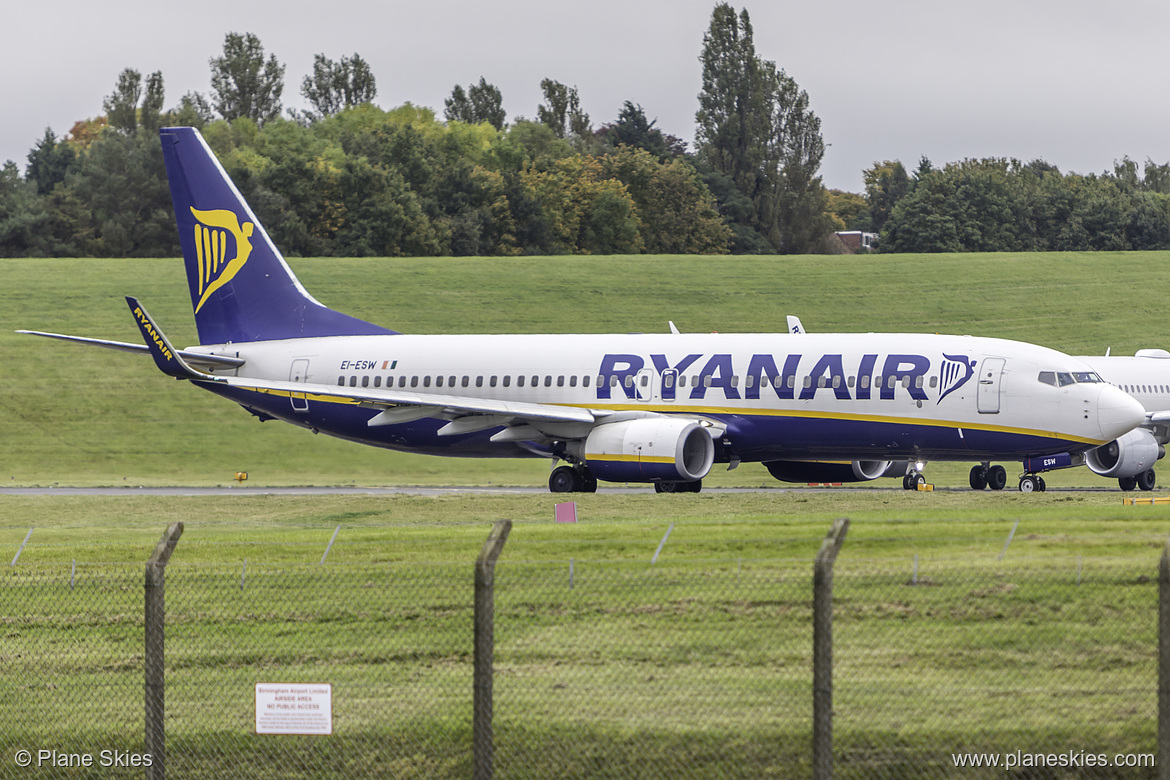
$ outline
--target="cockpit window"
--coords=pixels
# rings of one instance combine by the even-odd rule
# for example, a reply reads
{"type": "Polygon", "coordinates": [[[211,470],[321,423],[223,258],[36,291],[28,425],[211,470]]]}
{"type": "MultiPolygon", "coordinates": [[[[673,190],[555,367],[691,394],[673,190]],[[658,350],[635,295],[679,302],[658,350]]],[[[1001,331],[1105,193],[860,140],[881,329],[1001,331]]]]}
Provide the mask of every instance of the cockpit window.
{"type": "Polygon", "coordinates": [[[1058,387],[1062,387],[1077,383],[1100,383],[1103,381],[1096,372],[1063,372],[1041,371],[1038,376],[1038,381],[1042,383],[1058,387]]]}

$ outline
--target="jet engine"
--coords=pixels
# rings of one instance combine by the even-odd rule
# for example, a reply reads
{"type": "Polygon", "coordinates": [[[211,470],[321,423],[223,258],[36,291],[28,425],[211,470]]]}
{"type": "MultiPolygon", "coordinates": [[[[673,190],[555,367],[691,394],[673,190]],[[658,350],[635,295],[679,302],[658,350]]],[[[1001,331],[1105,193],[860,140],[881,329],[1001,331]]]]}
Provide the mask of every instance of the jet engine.
{"type": "Polygon", "coordinates": [[[707,475],[714,461],[714,443],[709,433],[694,420],[662,416],[636,419],[599,425],[590,432],[584,443],[584,459],[593,475],[601,480],[637,482],[664,481],[698,481],[707,475]]]}
{"type": "Polygon", "coordinates": [[[909,464],[905,461],[856,460],[842,463],[830,462],[790,461],[778,460],[763,463],[773,477],[781,481],[799,483],[824,483],[869,481],[881,477],[902,477],[906,475],[909,464]]]}
{"type": "Polygon", "coordinates": [[[1086,453],[1086,463],[1093,472],[1106,477],[1133,477],[1152,469],[1155,462],[1165,454],[1165,450],[1156,440],[1149,430],[1138,428],[1131,431],[1111,442],[1086,453]]]}

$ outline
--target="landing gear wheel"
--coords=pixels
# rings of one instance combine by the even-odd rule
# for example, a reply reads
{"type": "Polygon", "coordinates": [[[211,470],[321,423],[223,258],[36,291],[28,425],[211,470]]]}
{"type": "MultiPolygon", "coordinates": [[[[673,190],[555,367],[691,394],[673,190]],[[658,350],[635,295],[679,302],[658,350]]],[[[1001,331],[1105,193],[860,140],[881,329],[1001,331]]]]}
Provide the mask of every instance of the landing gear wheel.
{"type": "Polygon", "coordinates": [[[1037,490],[1040,492],[1046,492],[1046,484],[1044,479],[1040,476],[1036,476],[1037,490]]]}
{"type": "Polygon", "coordinates": [[[701,492],[702,480],[696,480],[694,481],[661,481],[654,483],[656,492],[659,493],[682,493],[686,492],[697,493],[701,492]]]}
{"type": "Polygon", "coordinates": [[[970,470],[969,481],[970,487],[974,490],[983,490],[987,488],[988,484],[988,469],[981,465],[976,465],[970,470]]]}
{"type": "Polygon", "coordinates": [[[919,485],[927,484],[924,475],[915,472],[907,475],[903,479],[903,486],[905,490],[917,491],[919,485]]]}
{"type": "Polygon", "coordinates": [[[562,466],[557,468],[550,474],[549,483],[549,491],[555,493],[569,493],[578,491],[583,488],[583,481],[576,470],[569,466],[562,466]]]}
{"type": "Polygon", "coordinates": [[[1038,489],[1037,478],[1031,475],[1025,475],[1020,479],[1019,486],[1019,491],[1023,493],[1030,493],[1035,491],[1038,489]]]}
{"type": "Polygon", "coordinates": [[[579,487],[580,492],[589,493],[596,493],[598,488],[598,483],[597,478],[593,476],[590,472],[586,470],[580,473],[582,483],[580,489],[579,487]]]}
{"type": "Polygon", "coordinates": [[[1118,479],[1120,489],[1127,492],[1132,491],[1137,487],[1137,477],[1122,477],[1118,479]]]}
{"type": "Polygon", "coordinates": [[[987,482],[990,489],[997,491],[1003,490],[1007,482],[1007,473],[1005,468],[999,464],[991,467],[987,470],[987,482]]]}
{"type": "Polygon", "coordinates": [[[1151,469],[1137,476],[1137,487],[1143,491],[1150,491],[1154,489],[1156,481],[1155,472],[1151,469]]]}

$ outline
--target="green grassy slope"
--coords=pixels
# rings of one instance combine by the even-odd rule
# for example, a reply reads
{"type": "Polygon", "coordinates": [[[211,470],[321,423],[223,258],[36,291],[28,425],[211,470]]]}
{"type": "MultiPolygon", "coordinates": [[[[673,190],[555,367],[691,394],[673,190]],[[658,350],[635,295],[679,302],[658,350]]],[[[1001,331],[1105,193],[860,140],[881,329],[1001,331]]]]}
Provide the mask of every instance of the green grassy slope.
{"type": "MultiPolygon", "coordinates": [[[[303,259],[290,262],[307,289],[326,305],[401,331],[419,333],[662,332],[671,319],[684,331],[783,331],[786,314],[797,314],[811,331],[955,332],[1029,340],[1076,354],[1131,354],[1137,348],[1170,346],[1160,291],[1170,286],[1170,252],[834,257],[547,257],[496,259],[303,259]]],[[[18,327],[137,342],[138,335],[121,296],[137,295],[178,344],[196,343],[185,279],[179,260],[0,260],[0,435],[6,444],[0,459],[0,482],[8,484],[216,484],[229,482],[237,470],[249,471],[252,484],[543,484],[548,465],[540,461],[444,459],[387,452],[334,440],[274,422],[262,425],[234,405],[161,376],[145,358],[13,334],[18,327]]],[[[756,464],[713,474],[708,485],[778,485],[756,464]]],[[[937,464],[930,476],[939,484],[964,484],[966,467],[937,464]]],[[[1049,479],[1050,484],[1106,484],[1081,470],[1049,479]]]]}

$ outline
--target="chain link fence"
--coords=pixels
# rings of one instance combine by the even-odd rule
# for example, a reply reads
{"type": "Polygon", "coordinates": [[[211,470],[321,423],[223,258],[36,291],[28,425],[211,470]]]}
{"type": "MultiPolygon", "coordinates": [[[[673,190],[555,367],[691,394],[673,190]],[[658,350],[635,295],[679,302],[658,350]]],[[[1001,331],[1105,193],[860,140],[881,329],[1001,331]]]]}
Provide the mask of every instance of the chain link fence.
{"type": "MultiPolygon", "coordinates": [[[[1154,777],[1157,706],[1157,560],[905,561],[905,566],[850,558],[846,542],[834,573],[833,754],[835,775],[844,778],[1003,777],[1006,762],[1025,768],[1035,754],[1063,755],[1082,763],[1020,776],[1154,777]],[[1108,768],[1084,768],[1086,756],[1108,755],[1108,768]],[[972,767],[996,756],[1000,767],[972,767]]],[[[744,560],[637,563],[570,560],[540,563],[509,563],[506,549],[495,571],[494,770],[500,778],[812,777],[812,562],[744,560]]],[[[166,573],[165,671],[166,774],[172,778],[471,777],[472,773],[473,566],[469,561],[456,564],[167,566],[166,573]],[[255,734],[255,686],[259,682],[329,683],[332,687],[332,733],[329,737],[255,734]]],[[[94,777],[142,777],[143,767],[100,765],[107,750],[128,759],[143,754],[143,572],[142,567],[17,565],[5,572],[0,587],[2,698],[7,703],[0,777],[56,776],[38,751],[92,756],[94,777]],[[32,751],[33,770],[13,763],[20,750],[32,751]]]]}

